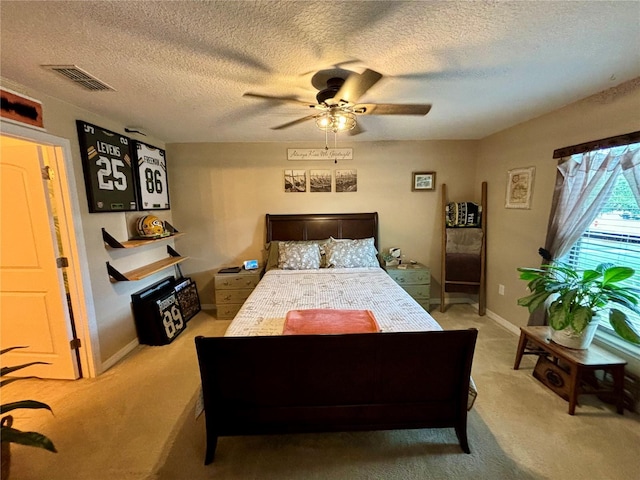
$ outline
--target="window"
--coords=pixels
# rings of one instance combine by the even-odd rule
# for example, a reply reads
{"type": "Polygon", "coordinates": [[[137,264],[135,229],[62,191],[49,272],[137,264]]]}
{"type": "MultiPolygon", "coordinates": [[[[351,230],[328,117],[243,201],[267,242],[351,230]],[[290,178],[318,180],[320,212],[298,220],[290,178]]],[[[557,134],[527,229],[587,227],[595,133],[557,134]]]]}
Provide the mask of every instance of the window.
{"type": "MultiPolygon", "coordinates": [[[[579,269],[591,269],[602,263],[612,263],[619,265],[628,266],[636,270],[636,275],[627,281],[633,286],[640,289],[640,199],[636,199],[629,183],[623,174],[618,174],[609,198],[603,203],[597,216],[588,228],[561,261],[579,269]]],[[[600,320],[598,335],[602,340],[616,339],[607,317],[600,320]]],[[[614,342],[618,348],[622,348],[640,358],[640,348],[625,342],[614,342]]],[[[625,310],[637,331],[640,331],[640,315],[631,311],[625,310]]],[[[624,311],[624,307],[616,306],[624,311]]]]}

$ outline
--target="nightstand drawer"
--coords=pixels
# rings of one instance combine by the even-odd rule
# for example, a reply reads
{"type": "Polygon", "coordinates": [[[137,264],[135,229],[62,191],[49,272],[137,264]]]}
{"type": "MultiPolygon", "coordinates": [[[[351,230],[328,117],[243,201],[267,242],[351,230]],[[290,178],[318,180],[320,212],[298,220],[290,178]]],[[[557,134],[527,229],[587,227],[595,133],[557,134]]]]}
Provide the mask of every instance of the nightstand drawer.
{"type": "Polygon", "coordinates": [[[430,285],[401,285],[404,290],[419,303],[423,301],[427,301],[430,300],[430,285]]]}
{"type": "Polygon", "coordinates": [[[430,284],[430,271],[422,269],[420,270],[403,270],[399,269],[393,270],[390,269],[386,271],[398,284],[403,285],[413,285],[430,284]]]}
{"type": "Polygon", "coordinates": [[[215,276],[215,290],[234,289],[253,289],[258,283],[260,279],[259,273],[254,274],[219,274],[215,276]]]}
{"type": "Polygon", "coordinates": [[[216,317],[218,319],[233,319],[240,309],[243,304],[217,304],[216,307],[217,312],[216,317]]]}
{"type": "Polygon", "coordinates": [[[254,289],[241,289],[227,290],[221,289],[223,290],[216,290],[216,304],[243,304],[254,289]]]}

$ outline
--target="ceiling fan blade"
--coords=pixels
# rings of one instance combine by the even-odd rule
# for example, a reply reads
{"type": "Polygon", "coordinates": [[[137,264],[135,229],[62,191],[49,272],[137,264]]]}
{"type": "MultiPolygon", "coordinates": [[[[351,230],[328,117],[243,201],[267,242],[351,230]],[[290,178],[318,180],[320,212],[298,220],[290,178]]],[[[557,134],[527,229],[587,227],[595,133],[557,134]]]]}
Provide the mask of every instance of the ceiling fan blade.
{"type": "Polygon", "coordinates": [[[315,118],[316,114],[312,114],[284,124],[275,127],[271,127],[271,129],[275,130],[279,130],[287,128],[312,119],[315,118]]]}
{"type": "Polygon", "coordinates": [[[367,69],[361,74],[353,73],[348,76],[340,89],[334,98],[337,100],[343,100],[350,103],[354,103],[370,88],[382,78],[381,74],[372,70],[367,69]]]}
{"type": "Polygon", "coordinates": [[[308,102],[305,102],[294,97],[285,97],[265,95],[248,92],[243,94],[243,97],[248,97],[261,99],[292,103],[301,104],[311,108],[315,108],[315,105],[308,102]]]}
{"type": "Polygon", "coordinates": [[[429,104],[359,104],[354,107],[355,113],[363,115],[425,115],[430,111],[432,106],[429,104]]]}

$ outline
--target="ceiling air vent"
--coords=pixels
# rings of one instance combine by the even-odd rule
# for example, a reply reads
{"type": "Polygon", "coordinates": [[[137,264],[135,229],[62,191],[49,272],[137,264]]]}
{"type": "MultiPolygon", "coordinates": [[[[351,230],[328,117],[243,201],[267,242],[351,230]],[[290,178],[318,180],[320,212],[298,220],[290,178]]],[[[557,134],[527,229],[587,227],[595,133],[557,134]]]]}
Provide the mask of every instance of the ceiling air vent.
{"type": "Polygon", "coordinates": [[[115,89],[74,65],[42,65],[42,67],[55,72],[88,90],[93,91],[115,91],[115,89]]]}

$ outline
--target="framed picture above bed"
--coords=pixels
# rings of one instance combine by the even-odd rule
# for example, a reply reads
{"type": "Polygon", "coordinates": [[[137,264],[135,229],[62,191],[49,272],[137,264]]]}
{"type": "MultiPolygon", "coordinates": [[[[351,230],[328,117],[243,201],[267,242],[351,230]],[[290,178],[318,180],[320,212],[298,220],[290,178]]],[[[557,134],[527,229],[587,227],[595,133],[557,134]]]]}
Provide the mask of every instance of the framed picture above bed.
{"type": "Polygon", "coordinates": [[[284,170],[284,188],[285,192],[307,192],[306,181],[306,170],[284,170]]]}
{"type": "Polygon", "coordinates": [[[331,170],[310,170],[310,192],[332,192],[332,177],[331,170]]]}
{"type": "Polygon", "coordinates": [[[357,192],[357,170],[353,169],[347,170],[335,170],[336,192],[357,192]]]}

